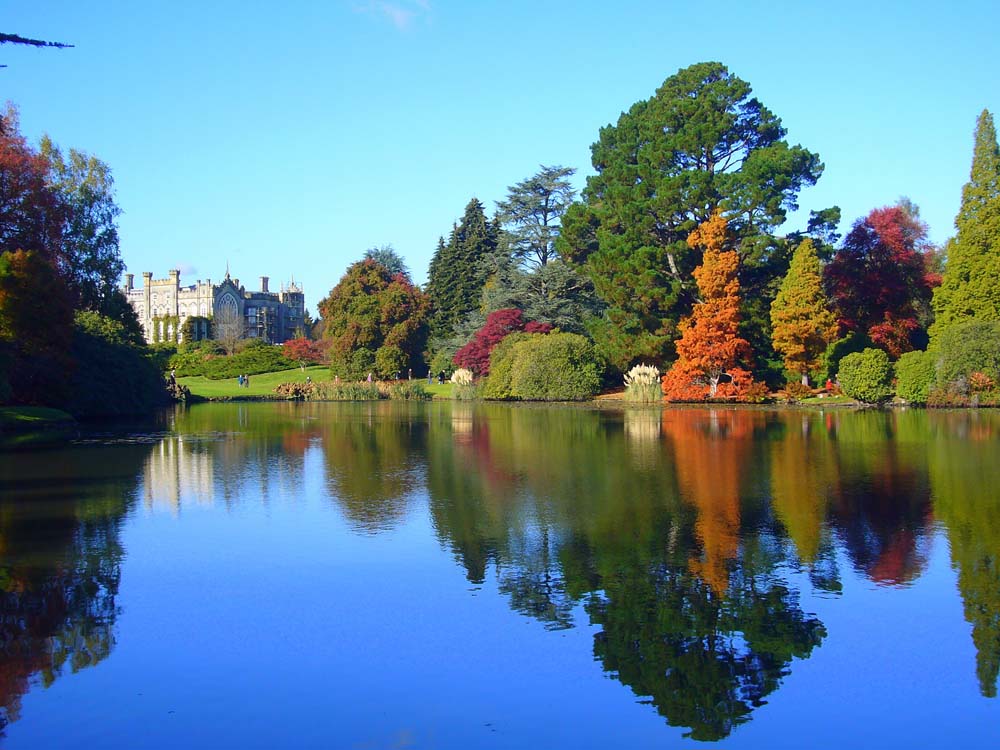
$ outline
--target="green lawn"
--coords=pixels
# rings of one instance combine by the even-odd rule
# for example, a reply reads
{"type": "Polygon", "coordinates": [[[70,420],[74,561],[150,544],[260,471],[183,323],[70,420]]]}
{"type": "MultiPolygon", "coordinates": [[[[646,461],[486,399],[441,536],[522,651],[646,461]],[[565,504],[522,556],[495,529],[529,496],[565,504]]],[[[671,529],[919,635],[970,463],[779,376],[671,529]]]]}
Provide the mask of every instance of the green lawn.
{"type": "MultiPolygon", "coordinates": [[[[326,382],[332,379],[330,370],[323,366],[312,366],[302,370],[298,368],[250,376],[250,387],[240,387],[235,377],[222,380],[211,380],[201,376],[179,378],[178,382],[188,388],[193,395],[205,398],[250,398],[273,397],[275,388],[282,383],[291,382],[305,382],[307,375],[314,382],[326,382]]],[[[451,398],[451,383],[427,385],[425,379],[419,382],[436,398],[451,398]]]]}
{"type": "Polygon", "coordinates": [[[16,429],[20,430],[75,421],[71,415],[58,409],[43,407],[24,406],[22,407],[0,407],[0,429],[16,429]]]}
{"type": "Polygon", "coordinates": [[[331,377],[330,370],[322,366],[312,366],[302,370],[298,368],[250,376],[250,387],[240,387],[235,377],[222,380],[211,380],[202,376],[178,378],[178,382],[188,388],[193,395],[209,398],[218,398],[261,397],[274,396],[274,390],[279,384],[287,382],[305,382],[308,375],[315,382],[329,381],[331,377]]]}

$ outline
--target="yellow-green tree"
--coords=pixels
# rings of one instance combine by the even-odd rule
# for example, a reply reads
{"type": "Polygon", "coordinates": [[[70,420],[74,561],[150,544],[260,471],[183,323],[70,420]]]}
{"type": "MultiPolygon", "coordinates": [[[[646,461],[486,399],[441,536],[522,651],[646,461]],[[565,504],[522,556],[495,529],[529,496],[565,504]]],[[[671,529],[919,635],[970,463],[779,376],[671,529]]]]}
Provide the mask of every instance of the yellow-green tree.
{"type": "Polygon", "coordinates": [[[822,274],[818,256],[811,240],[805,239],[800,243],[794,254],[787,274],[771,307],[772,341],[775,350],[783,355],[786,368],[800,375],[802,384],[808,385],[809,372],[818,368],[820,358],[831,341],[836,338],[838,330],[836,318],[828,307],[828,302],[822,286],[822,274]]]}

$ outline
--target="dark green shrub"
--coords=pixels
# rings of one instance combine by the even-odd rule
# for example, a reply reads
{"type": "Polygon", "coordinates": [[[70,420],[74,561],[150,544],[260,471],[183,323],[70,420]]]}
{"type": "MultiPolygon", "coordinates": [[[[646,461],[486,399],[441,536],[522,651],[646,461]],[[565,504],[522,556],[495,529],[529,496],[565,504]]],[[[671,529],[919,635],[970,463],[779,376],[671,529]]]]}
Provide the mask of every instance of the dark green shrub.
{"type": "Polygon", "coordinates": [[[846,395],[864,403],[875,404],[887,401],[892,395],[890,381],[891,367],[888,356],[882,349],[866,348],[862,352],[849,354],[841,359],[838,374],[840,385],[846,395]]]}
{"type": "Polygon", "coordinates": [[[216,380],[234,378],[241,374],[251,375],[284,370],[292,368],[296,365],[285,357],[281,347],[270,345],[255,339],[256,343],[244,346],[238,353],[229,356],[214,354],[214,347],[208,345],[196,347],[186,348],[170,358],[169,367],[176,370],[177,377],[185,377],[199,375],[216,380]]]}
{"type": "Polygon", "coordinates": [[[76,364],[71,381],[70,397],[63,407],[76,417],[107,417],[146,414],[168,401],[162,375],[147,355],[146,347],[132,344],[128,333],[119,322],[90,311],[76,314],[72,351],[76,364]]]}
{"type": "Polygon", "coordinates": [[[490,375],[483,380],[480,392],[482,398],[490,400],[508,400],[513,398],[511,387],[511,378],[514,360],[514,348],[517,343],[527,340],[533,335],[521,332],[510,333],[494,347],[490,355],[490,375]]]}
{"type": "Polygon", "coordinates": [[[828,347],[822,358],[819,374],[822,379],[816,378],[820,383],[828,379],[835,380],[839,370],[841,360],[847,355],[861,352],[867,348],[875,347],[873,343],[865,334],[851,333],[843,338],[833,342],[828,347]]]}
{"type": "Polygon", "coordinates": [[[1000,380],[1000,322],[982,321],[972,321],[958,324],[945,328],[936,339],[933,351],[936,356],[936,383],[939,388],[949,388],[952,383],[963,378],[967,380],[975,372],[982,373],[996,381],[1000,380]]]}
{"type": "Polygon", "coordinates": [[[903,354],[895,364],[894,368],[896,379],[896,395],[912,404],[926,404],[935,380],[935,357],[933,353],[922,351],[913,351],[903,354]]]}
{"type": "Polygon", "coordinates": [[[399,346],[393,345],[384,345],[375,352],[375,371],[381,377],[387,379],[395,377],[400,373],[405,373],[409,361],[408,357],[399,346]]]}
{"type": "Polygon", "coordinates": [[[375,352],[365,348],[360,348],[345,354],[341,354],[331,350],[330,355],[330,369],[333,376],[349,381],[365,381],[370,373],[374,376],[375,370],[375,352]]]}
{"type": "Polygon", "coordinates": [[[593,346],[584,336],[567,333],[551,333],[531,336],[513,346],[513,364],[511,372],[511,393],[513,397],[524,400],[555,401],[584,400],[592,397],[600,390],[601,378],[593,346]]]}

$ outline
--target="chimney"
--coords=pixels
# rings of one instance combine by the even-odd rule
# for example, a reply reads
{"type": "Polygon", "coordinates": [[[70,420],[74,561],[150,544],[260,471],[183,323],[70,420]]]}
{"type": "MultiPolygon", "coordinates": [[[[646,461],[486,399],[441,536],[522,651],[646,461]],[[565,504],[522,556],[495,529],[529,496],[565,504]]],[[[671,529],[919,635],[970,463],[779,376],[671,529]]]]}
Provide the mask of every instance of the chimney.
{"type": "Polygon", "coordinates": [[[126,291],[131,291],[134,287],[134,274],[130,273],[125,273],[125,287],[126,291]]]}
{"type": "Polygon", "coordinates": [[[269,277],[265,276],[260,276],[260,292],[266,293],[269,291],[268,288],[269,277]]]}

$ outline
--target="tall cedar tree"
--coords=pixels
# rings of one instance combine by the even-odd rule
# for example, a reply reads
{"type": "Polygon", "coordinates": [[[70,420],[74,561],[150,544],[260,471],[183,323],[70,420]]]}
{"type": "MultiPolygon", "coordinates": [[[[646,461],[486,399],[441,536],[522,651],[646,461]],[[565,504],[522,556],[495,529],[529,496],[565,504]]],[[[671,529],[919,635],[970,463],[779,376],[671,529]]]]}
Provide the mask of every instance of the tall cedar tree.
{"type": "Polygon", "coordinates": [[[385,347],[396,347],[386,352],[402,352],[400,367],[416,368],[420,362],[427,335],[427,318],[431,301],[405,275],[392,273],[374,260],[365,259],[350,266],[338,284],[318,305],[324,322],[324,336],[330,343],[329,357],[332,371],[339,376],[354,379],[360,378],[373,369],[379,350],[385,347]]]}
{"type": "Polygon", "coordinates": [[[971,319],[995,321],[1000,319],[1000,236],[1000,149],[992,115],[985,109],[978,117],[970,179],[963,189],[961,206],[956,220],[957,236],[948,242],[946,249],[947,261],[940,286],[934,291],[933,308],[936,315],[931,337],[936,337],[942,329],[955,323],[971,319]]]}
{"type": "Polygon", "coordinates": [[[430,264],[426,291],[430,298],[433,309],[431,320],[431,334],[437,339],[445,337],[478,306],[488,270],[484,260],[496,252],[498,239],[497,225],[486,218],[482,203],[474,197],[466,207],[463,217],[453,230],[447,244],[441,238],[430,264]]]}
{"type": "MultiPolygon", "coordinates": [[[[817,155],[801,147],[788,145],[780,120],[751,95],[751,86],[716,61],[691,65],[666,80],[651,99],[638,102],[613,125],[604,127],[592,149],[592,162],[597,174],[588,178],[581,202],[572,206],[564,217],[559,248],[565,258],[583,265],[608,308],[603,323],[594,329],[595,338],[611,363],[624,371],[637,360],[663,360],[677,334],[677,323],[697,299],[693,271],[701,262],[701,252],[686,243],[688,234],[720,208],[728,214],[740,264],[767,272],[751,276],[753,295],[765,294],[771,281],[782,276],[787,266],[782,247],[767,234],[785,221],[786,211],[795,209],[798,190],[815,183],[824,168],[817,155]]],[[[766,308],[759,324],[766,325],[766,308]]]]}
{"type": "Polygon", "coordinates": [[[933,278],[929,273],[925,257],[918,249],[926,234],[926,226],[920,223],[912,213],[899,206],[874,209],[867,217],[858,220],[824,271],[824,281],[838,315],[842,332],[865,334],[894,358],[914,348],[914,338],[920,331],[919,309],[931,299],[933,278]]]}
{"type": "Polygon", "coordinates": [[[820,358],[828,346],[837,336],[838,326],[836,318],[828,306],[828,300],[823,290],[821,265],[812,241],[806,238],[800,243],[793,256],[789,270],[771,307],[772,339],[775,351],[783,355],[785,368],[800,375],[802,384],[808,386],[808,373],[818,367],[820,358]]]}
{"type": "Polygon", "coordinates": [[[727,222],[717,211],[712,217],[690,234],[687,241],[692,248],[702,247],[702,264],[693,272],[702,301],[695,304],[691,315],[680,323],[681,337],[676,344],[678,359],[662,379],[662,389],[667,400],[679,401],[702,400],[709,398],[740,398],[751,381],[750,373],[738,366],[749,354],[749,343],[738,335],[739,320],[740,286],[737,274],[739,261],[736,251],[724,250],[727,238],[727,222]],[[719,382],[727,375],[731,382],[719,382]]]}
{"type": "Polygon", "coordinates": [[[513,259],[519,264],[532,269],[544,266],[559,257],[555,247],[562,217],[573,201],[575,193],[568,178],[575,174],[575,169],[558,166],[548,167],[542,165],[538,173],[508,188],[507,198],[497,204],[499,218],[505,228],[513,259]]]}

